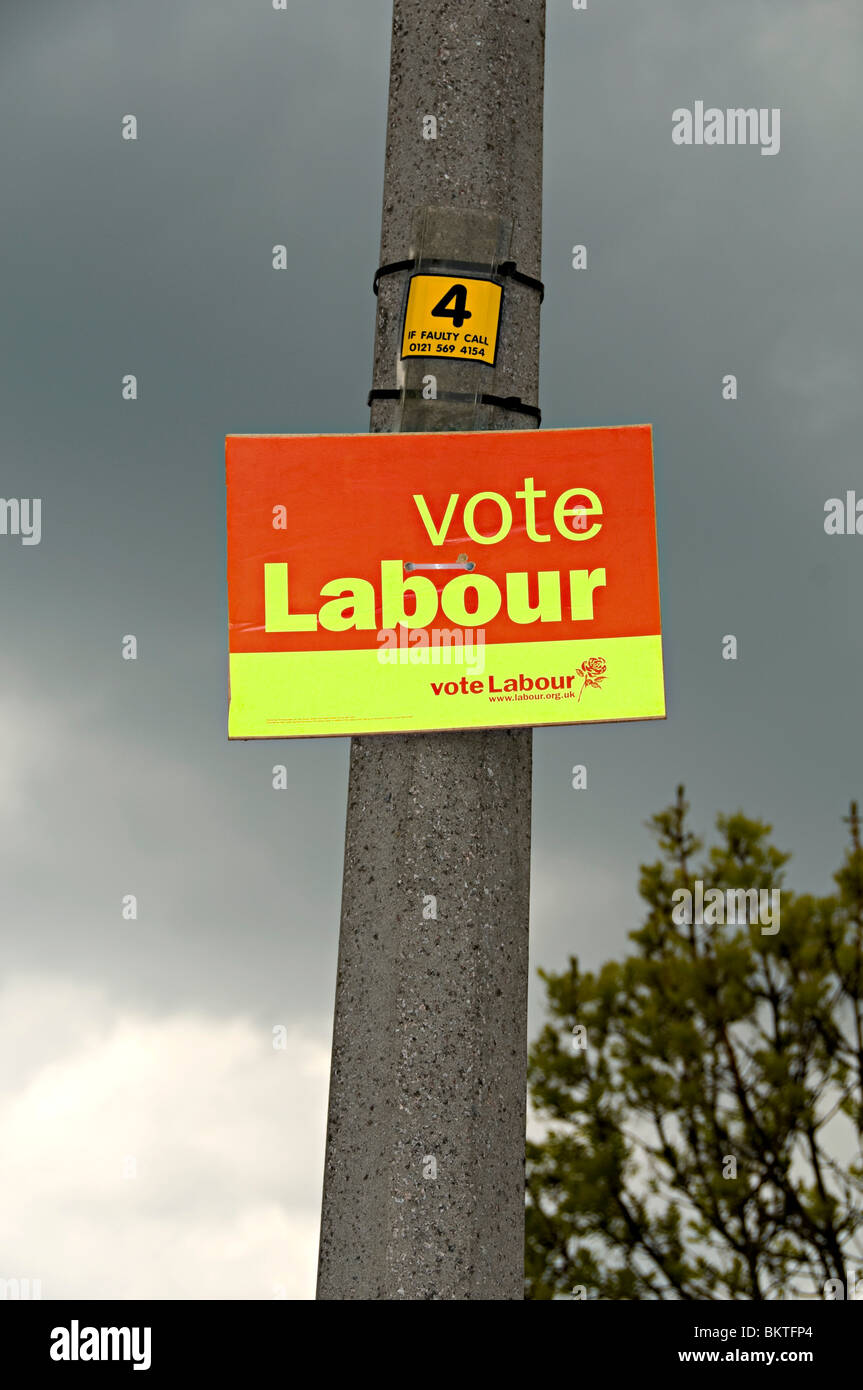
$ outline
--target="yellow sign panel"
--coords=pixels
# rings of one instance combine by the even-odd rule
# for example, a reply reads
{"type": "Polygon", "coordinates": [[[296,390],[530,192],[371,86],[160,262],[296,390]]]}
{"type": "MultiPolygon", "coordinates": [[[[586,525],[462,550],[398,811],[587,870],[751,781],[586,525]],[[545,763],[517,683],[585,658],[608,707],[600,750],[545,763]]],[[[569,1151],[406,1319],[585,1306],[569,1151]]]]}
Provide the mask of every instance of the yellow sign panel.
{"type": "Polygon", "coordinates": [[[402,358],[430,356],[453,358],[460,361],[473,360],[494,366],[503,294],[502,286],[491,280],[436,274],[418,274],[410,278],[402,343],[402,358]]]}

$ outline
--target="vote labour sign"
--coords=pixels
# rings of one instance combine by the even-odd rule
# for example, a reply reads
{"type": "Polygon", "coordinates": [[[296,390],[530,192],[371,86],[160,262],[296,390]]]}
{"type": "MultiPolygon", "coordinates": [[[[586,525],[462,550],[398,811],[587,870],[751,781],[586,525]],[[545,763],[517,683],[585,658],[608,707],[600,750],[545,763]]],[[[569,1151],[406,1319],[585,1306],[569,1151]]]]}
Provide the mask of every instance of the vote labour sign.
{"type": "Polygon", "coordinates": [[[663,718],[665,713],[650,426],[625,428],[340,436],[235,436],[227,438],[227,496],[231,738],[318,736],[663,718]]]}

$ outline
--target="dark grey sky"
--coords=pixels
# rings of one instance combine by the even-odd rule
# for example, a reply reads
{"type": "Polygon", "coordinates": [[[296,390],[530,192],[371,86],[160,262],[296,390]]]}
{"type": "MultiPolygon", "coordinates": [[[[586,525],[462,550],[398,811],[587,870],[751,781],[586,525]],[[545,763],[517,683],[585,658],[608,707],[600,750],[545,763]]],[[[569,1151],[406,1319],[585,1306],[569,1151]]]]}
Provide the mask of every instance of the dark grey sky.
{"type": "MultiPolygon", "coordinates": [[[[286,14],[262,0],[4,0],[0,28],[3,495],[43,498],[43,541],[33,548],[0,536],[3,664],[0,787],[5,978],[15,984],[22,1035],[59,988],[64,1036],[84,1037],[83,1012],[163,1022],[200,1015],[212,1030],[246,1025],[267,1052],[272,1024],[296,1026],[311,1049],[328,1046],[334,982],[348,742],[226,745],[225,433],[363,432],[367,429],[389,43],[390,0],[293,0],[286,14]],[[139,922],[121,922],[122,894],[139,895],[139,922]],[[290,272],[271,270],[273,244],[288,245],[290,272]],[[272,763],[288,765],[289,791],[271,790],[272,763]],[[138,636],[139,661],[120,660],[123,634],[138,636]],[[139,377],[139,401],[121,400],[123,374],[139,377]],[[124,114],[138,117],[138,142],[120,140],[124,114]]],[[[795,853],[792,882],[823,890],[840,854],[847,801],[863,792],[859,737],[862,635],[852,607],[863,564],[863,538],[824,535],[823,502],[863,483],[859,452],[861,217],[859,72],[863,13],[852,0],[590,0],[586,13],[549,0],[545,164],[541,403],[546,427],[653,422],[669,714],[665,723],[542,730],[535,734],[532,961],[558,967],[572,951],[593,964],[618,951],[638,919],[637,864],[653,851],[643,823],[685,781],[699,828],[736,807],[774,822],[777,843],[795,853]],[[767,159],[754,148],[680,148],[671,143],[671,110],[703,99],[708,105],[781,108],[781,152],[767,159]],[[588,764],[588,791],[570,789],[572,764],[588,764]],[[722,402],[722,376],[738,375],[740,400],[722,402]],[[570,269],[572,244],[587,244],[588,269],[570,269]],[[720,658],[726,633],[738,636],[739,661],[720,658]]],[[[283,1133],[319,1133],[325,1074],[293,1093],[283,1133]]],[[[318,1159],[305,1157],[295,1239],[308,1245],[314,1226],[318,1159]]],[[[37,1055],[22,1045],[20,1073],[9,1067],[8,1113],[21,1117],[37,1055]]],[[[48,1240],[41,1256],[64,1290],[89,1293],[104,1273],[78,1285],[48,1240]]],[[[37,1049],[39,1067],[69,1061],[61,1035],[37,1049]]],[[[225,1271],[222,1290],[241,1297],[258,1276],[225,1271]]]]}

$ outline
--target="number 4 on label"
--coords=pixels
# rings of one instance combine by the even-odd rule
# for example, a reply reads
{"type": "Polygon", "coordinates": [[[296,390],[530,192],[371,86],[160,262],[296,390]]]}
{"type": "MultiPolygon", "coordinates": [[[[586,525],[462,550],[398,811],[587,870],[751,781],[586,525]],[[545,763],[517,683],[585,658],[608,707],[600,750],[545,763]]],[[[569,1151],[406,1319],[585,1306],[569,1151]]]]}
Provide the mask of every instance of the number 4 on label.
{"type": "Polygon", "coordinates": [[[460,328],[465,321],[473,316],[467,309],[467,287],[462,284],[453,284],[438,303],[431,311],[432,317],[448,317],[452,319],[454,328],[460,328]],[[446,307],[452,302],[453,308],[446,307]]]}

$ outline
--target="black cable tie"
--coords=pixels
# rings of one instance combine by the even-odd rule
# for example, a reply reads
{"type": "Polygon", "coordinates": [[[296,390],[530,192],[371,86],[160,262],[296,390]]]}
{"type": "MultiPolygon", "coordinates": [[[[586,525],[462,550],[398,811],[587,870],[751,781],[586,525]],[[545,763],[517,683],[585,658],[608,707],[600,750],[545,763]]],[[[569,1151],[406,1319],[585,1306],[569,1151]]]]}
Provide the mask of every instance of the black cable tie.
{"type": "MultiPolygon", "coordinates": [[[[540,303],[544,298],[544,285],[542,281],[519,270],[514,261],[501,262],[491,274],[512,279],[538,292],[540,296],[540,303]]],[[[485,271],[483,278],[490,278],[488,264],[466,261],[457,261],[445,258],[423,258],[422,266],[437,267],[457,273],[472,271],[485,271]]],[[[408,259],[382,265],[376,270],[373,282],[373,292],[377,297],[380,280],[382,276],[415,269],[418,263],[416,259],[408,259]]]]}
{"type": "Polygon", "coordinates": [[[382,276],[413,268],[416,263],[414,259],[410,259],[390,263],[380,266],[375,274],[373,285],[373,292],[377,297],[379,286],[379,281],[382,276]]]}
{"type": "MultiPolygon", "coordinates": [[[[504,397],[482,392],[477,398],[466,393],[444,391],[439,393],[434,399],[457,402],[477,401],[482,404],[492,405],[509,411],[530,415],[541,423],[541,410],[537,407],[526,403],[518,396],[504,397]]],[[[367,403],[370,407],[374,400],[400,400],[403,394],[401,390],[390,388],[372,388],[368,394],[367,403]]],[[[405,390],[405,399],[426,399],[419,390],[405,390]]]]}
{"type": "Polygon", "coordinates": [[[523,402],[519,396],[502,397],[483,393],[479,398],[482,403],[497,406],[507,410],[529,415],[541,422],[541,412],[539,408],[523,402]]]}
{"type": "Polygon", "coordinates": [[[531,276],[517,269],[516,262],[508,261],[500,264],[497,269],[498,274],[511,278],[537,291],[540,296],[540,303],[544,298],[544,283],[539,279],[531,276]]]}

